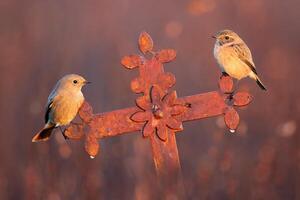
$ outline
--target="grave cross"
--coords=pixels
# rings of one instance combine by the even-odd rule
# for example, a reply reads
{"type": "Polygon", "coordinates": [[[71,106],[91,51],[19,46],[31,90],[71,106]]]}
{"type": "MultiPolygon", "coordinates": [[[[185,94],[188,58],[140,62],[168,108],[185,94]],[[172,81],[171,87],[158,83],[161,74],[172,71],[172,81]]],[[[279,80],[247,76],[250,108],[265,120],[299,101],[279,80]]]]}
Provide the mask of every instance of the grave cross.
{"type": "Polygon", "coordinates": [[[239,122],[239,116],[235,109],[238,106],[244,106],[250,103],[253,98],[246,92],[235,92],[233,95],[233,82],[231,78],[227,76],[220,77],[219,86],[220,90],[211,92],[178,98],[175,90],[169,90],[175,83],[175,78],[173,74],[164,71],[163,64],[172,61],[176,56],[175,50],[171,49],[165,49],[158,51],[153,51],[153,42],[149,34],[142,32],[139,38],[139,47],[143,55],[135,55],[125,56],[121,62],[127,69],[139,68],[139,76],[131,81],[131,87],[132,91],[143,95],[136,99],[136,106],[104,113],[97,114],[93,114],[92,107],[85,101],[78,114],[82,120],[82,124],[72,124],[66,129],[65,134],[69,139],[81,139],[85,134],[85,148],[90,157],[94,158],[99,150],[99,145],[98,140],[107,137],[111,137],[132,132],[141,131],[143,137],[149,138],[152,149],[154,163],[157,174],[166,194],[176,194],[179,196],[184,196],[184,189],[181,176],[181,170],[176,141],[175,133],[183,130],[182,122],[223,115],[225,123],[232,133],[235,131],[239,122]],[[149,55],[152,58],[147,59],[145,55],[149,55]]]}

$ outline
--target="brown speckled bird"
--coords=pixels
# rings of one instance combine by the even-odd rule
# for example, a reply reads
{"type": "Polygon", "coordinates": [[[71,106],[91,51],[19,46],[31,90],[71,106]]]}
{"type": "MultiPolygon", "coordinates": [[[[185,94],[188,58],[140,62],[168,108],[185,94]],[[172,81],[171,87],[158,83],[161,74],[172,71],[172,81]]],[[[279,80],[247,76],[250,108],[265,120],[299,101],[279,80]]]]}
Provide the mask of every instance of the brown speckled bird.
{"type": "Polygon", "coordinates": [[[238,80],[243,79],[241,78],[249,77],[255,80],[261,89],[266,90],[266,88],[258,76],[256,68],[252,58],[251,51],[243,40],[234,32],[230,30],[223,30],[219,32],[214,36],[213,36],[216,40],[214,48],[214,55],[223,73],[225,73],[234,78],[238,80]]]}

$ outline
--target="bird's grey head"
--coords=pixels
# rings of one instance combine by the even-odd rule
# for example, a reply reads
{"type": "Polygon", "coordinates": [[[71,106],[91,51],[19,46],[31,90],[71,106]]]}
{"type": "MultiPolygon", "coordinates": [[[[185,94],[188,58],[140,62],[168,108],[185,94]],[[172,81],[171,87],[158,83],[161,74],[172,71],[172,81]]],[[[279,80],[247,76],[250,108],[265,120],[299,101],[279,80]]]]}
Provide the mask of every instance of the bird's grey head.
{"type": "Polygon", "coordinates": [[[69,74],[60,79],[59,83],[59,87],[63,89],[72,90],[81,90],[81,88],[85,85],[89,83],[86,79],[79,75],[75,74],[69,74]]]}
{"type": "Polygon", "coordinates": [[[216,44],[220,45],[221,46],[225,44],[234,43],[242,42],[242,39],[237,35],[239,34],[237,34],[231,30],[226,29],[226,30],[219,31],[216,35],[215,35],[212,37],[216,39],[216,44]]]}

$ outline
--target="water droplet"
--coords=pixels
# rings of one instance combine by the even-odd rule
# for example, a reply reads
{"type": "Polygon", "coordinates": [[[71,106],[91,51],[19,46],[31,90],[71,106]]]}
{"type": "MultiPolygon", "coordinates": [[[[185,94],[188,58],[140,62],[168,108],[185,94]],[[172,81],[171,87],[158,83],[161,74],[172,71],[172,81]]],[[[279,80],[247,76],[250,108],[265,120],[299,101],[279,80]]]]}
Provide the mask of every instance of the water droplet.
{"type": "Polygon", "coordinates": [[[235,130],[234,129],[230,129],[231,134],[232,133],[235,133],[235,130]]]}
{"type": "Polygon", "coordinates": [[[90,156],[91,159],[94,159],[96,157],[94,156],[90,156]]]}

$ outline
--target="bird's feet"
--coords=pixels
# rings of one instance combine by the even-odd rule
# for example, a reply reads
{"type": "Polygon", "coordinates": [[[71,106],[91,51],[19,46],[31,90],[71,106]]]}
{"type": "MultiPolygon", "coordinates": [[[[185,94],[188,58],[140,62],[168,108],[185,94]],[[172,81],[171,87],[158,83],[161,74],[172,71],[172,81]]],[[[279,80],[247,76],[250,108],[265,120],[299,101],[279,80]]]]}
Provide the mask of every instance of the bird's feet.
{"type": "Polygon", "coordinates": [[[227,97],[228,100],[231,101],[233,100],[233,97],[235,93],[235,91],[232,91],[234,92],[229,93],[227,97]]]}
{"type": "Polygon", "coordinates": [[[62,134],[65,140],[68,140],[69,138],[65,133],[65,129],[64,132],[62,134]]]}
{"type": "Polygon", "coordinates": [[[68,140],[69,138],[65,133],[66,129],[62,130],[62,129],[63,128],[59,127],[62,134],[65,140],[68,140]]]}
{"type": "Polygon", "coordinates": [[[230,75],[225,72],[222,72],[222,74],[220,78],[222,78],[224,75],[225,77],[228,76],[230,75]]]}

